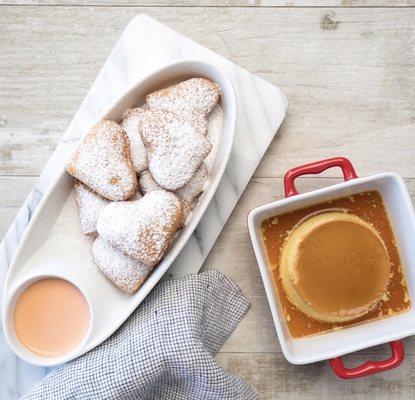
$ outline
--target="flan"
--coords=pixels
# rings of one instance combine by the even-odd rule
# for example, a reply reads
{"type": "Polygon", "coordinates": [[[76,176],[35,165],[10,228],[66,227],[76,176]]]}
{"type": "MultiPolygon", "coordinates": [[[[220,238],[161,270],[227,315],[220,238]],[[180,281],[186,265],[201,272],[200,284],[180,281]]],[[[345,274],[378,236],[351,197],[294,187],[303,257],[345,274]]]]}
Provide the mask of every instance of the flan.
{"type": "Polygon", "coordinates": [[[321,322],[341,323],[357,319],[375,308],[386,294],[390,276],[390,260],[386,246],[374,227],[355,214],[339,211],[329,211],[310,216],[294,227],[283,244],[280,259],[280,275],[283,288],[289,300],[295,307],[308,316],[321,322]]]}

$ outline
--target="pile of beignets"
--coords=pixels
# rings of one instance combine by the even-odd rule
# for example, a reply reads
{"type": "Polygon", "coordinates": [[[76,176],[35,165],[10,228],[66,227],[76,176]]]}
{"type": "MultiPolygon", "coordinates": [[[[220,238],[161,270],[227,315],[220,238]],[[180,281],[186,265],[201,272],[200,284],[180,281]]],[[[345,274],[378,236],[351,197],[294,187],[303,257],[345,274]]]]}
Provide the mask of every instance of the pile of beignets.
{"type": "Polygon", "coordinates": [[[92,247],[92,255],[97,266],[113,283],[126,293],[133,293],[138,290],[157,264],[163,259],[177,231],[184,225],[186,218],[194,208],[210,173],[204,161],[213,147],[208,138],[208,116],[220,99],[221,93],[217,84],[205,78],[192,78],[161,90],[148,94],[144,106],[126,110],[120,123],[108,120],[99,121],[90,129],[66,164],[66,171],[76,178],[74,189],[79,212],[81,230],[83,234],[95,237],[92,247]]]}

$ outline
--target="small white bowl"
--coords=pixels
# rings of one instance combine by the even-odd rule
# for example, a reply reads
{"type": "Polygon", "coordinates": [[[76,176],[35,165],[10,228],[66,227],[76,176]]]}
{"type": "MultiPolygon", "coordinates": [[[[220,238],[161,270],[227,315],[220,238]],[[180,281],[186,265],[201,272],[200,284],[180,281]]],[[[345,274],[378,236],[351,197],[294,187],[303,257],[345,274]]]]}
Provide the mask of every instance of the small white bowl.
{"type": "Polygon", "coordinates": [[[346,158],[339,157],[297,167],[287,172],[284,181],[286,198],[256,208],[250,211],[247,220],[250,236],[265,288],[267,297],[282,350],[286,359],[292,364],[305,364],[333,358],[390,341],[393,353],[390,359],[380,362],[368,362],[354,369],[345,369],[339,357],[330,361],[335,373],[342,378],[351,378],[373,374],[398,366],[402,361],[404,356],[402,342],[392,342],[415,334],[415,249],[413,242],[415,238],[415,219],[411,201],[403,180],[396,173],[382,173],[358,179],[351,164],[346,158]],[[260,230],[261,224],[264,219],[344,196],[370,190],[378,190],[384,201],[395,236],[404,271],[408,284],[408,289],[412,302],[410,310],[400,315],[362,324],[323,334],[294,340],[289,334],[274,286],[272,276],[267,264],[266,251],[262,242],[260,230]],[[335,185],[301,194],[296,191],[293,180],[301,175],[319,173],[331,167],[341,167],[346,181],[335,185]]]}
{"type": "Polygon", "coordinates": [[[23,358],[30,359],[32,364],[39,365],[44,365],[46,359],[49,366],[57,365],[62,363],[69,358],[74,358],[83,353],[83,349],[88,340],[90,334],[92,330],[93,316],[93,311],[89,300],[80,286],[70,279],[65,276],[57,274],[36,274],[32,276],[27,276],[21,281],[14,284],[9,293],[9,307],[6,309],[4,317],[4,331],[6,339],[13,351],[17,354],[21,354],[23,358]],[[89,308],[89,325],[87,331],[81,341],[71,350],[59,356],[54,357],[37,355],[22,345],[18,338],[14,329],[14,310],[17,300],[26,288],[38,281],[47,278],[57,278],[65,280],[77,287],[86,300],[89,308]]]}

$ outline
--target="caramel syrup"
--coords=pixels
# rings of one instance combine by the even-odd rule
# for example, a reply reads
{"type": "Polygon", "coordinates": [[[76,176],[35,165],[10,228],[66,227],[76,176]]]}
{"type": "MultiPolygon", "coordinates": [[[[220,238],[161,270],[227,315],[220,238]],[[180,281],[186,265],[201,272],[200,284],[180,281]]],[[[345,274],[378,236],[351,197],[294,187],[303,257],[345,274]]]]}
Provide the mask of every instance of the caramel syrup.
{"type": "Polygon", "coordinates": [[[262,238],[267,254],[269,267],[272,272],[274,284],[285,317],[289,332],[294,339],[322,333],[362,323],[400,314],[409,310],[410,306],[410,300],[400,258],[392,228],[380,193],[376,191],[368,191],[335,199],[288,213],[268,218],[262,222],[261,227],[262,238]],[[303,219],[318,212],[338,209],[353,213],[369,223],[376,229],[383,240],[387,249],[391,264],[390,278],[387,293],[377,307],[365,315],[355,320],[340,324],[334,324],[317,321],[309,317],[297,309],[288,299],[282,286],[279,271],[279,261],[282,246],[291,230],[303,219]]]}

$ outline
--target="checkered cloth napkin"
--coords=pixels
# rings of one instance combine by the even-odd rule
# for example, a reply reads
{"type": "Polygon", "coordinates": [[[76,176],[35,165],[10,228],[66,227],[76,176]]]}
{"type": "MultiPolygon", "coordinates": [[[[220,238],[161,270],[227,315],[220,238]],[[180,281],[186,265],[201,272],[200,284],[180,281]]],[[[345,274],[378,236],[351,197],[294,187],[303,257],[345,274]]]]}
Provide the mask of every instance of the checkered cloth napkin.
{"type": "Polygon", "coordinates": [[[101,399],[153,399],[161,400],[190,399],[205,400],[209,399],[232,400],[257,399],[257,395],[243,380],[223,370],[214,358],[225,341],[243,317],[249,307],[249,303],[241,290],[233,281],[216,271],[210,270],[198,275],[190,275],[180,279],[159,284],[117,332],[101,345],[75,360],[52,372],[39,382],[31,392],[25,395],[22,399],[101,399]]]}

